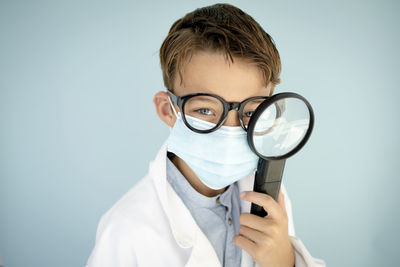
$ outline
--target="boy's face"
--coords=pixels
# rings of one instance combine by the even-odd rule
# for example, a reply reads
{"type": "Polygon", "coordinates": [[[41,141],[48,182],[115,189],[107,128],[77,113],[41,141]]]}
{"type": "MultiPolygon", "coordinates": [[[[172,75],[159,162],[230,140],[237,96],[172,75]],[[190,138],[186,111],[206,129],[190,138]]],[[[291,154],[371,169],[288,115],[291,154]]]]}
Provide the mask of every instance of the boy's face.
{"type": "MultiPolygon", "coordinates": [[[[229,102],[241,102],[248,98],[256,96],[269,96],[272,89],[271,84],[267,87],[264,83],[262,72],[254,65],[238,58],[234,58],[234,63],[232,64],[226,60],[223,54],[206,52],[196,52],[191,58],[189,62],[184,65],[183,72],[183,81],[182,85],[178,74],[175,80],[173,91],[175,95],[180,96],[193,93],[209,93],[217,95],[229,102]]],[[[177,156],[172,159],[175,165],[190,183],[195,190],[204,195],[210,197],[223,192],[225,188],[217,190],[209,188],[204,184],[201,181],[185,162],[177,156]]],[[[173,127],[176,121],[176,117],[170,106],[169,95],[166,91],[159,91],[154,97],[153,101],[155,105],[157,114],[169,127],[173,127]]],[[[224,123],[225,126],[240,126],[237,110],[230,110],[224,123]]],[[[174,103],[176,111],[179,111],[179,107],[174,103]]]]}
{"type": "MultiPolygon", "coordinates": [[[[257,66],[234,56],[234,63],[228,62],[222,53],[218,53],[199,51],[194,53],[189,62],[185,64],[183,70],[183,81],[182,86],[179,75],[176,75],[173,91],[175,95],[180,96],[193,93],[208,93],[215,94],[230,102],[240,102],[248,98],[255,96],[269,96],[272,89],[271,83],[267,86],[264,85],[264,81],[262,73],[257,66]]],[[[164,92],[158,92],[154,98],[154,101],[158,115],[168,126],[173,127],[176,119],[169,106],[168,98],[168,94],[164,92]]],[[[240,126],[237,111],[233,110],[229,112],[224,124],[226,126],[240,126]]],[[[179,107],[175,104],[175,109],[179,112],[179,107]]]]}
{"type": "MultiPolygon", "coordinates": [[[[215,94],[230,102],[240,102],[248,98],[255,96],[269,96],[271,88],[265,86],[262,72],[255,65],[238,58],[234,57],[234,63],[228,62],[225,58],[223,54],[219,53],[205,52],[201,51],[194,54],[189,62],[183,67],[183,83],[181,86],[178,74],[174,84],[174,93],[179,96],[194,93],[208,93],[215,94]]],[[[238,112],[233,110],[229,112],[226,120],[224,126],[239,126],[238,112]]],[[[175,105],[176,110],[180,109],[175,105]]]]}

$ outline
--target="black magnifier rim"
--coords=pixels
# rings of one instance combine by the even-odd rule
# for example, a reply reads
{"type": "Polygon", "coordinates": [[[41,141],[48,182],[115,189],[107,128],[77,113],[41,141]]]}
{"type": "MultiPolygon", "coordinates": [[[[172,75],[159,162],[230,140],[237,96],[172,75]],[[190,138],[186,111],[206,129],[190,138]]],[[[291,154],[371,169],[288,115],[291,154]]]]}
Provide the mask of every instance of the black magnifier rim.
{"type": "Polygon", "coordinates": [[[290,92],[284,92],[286,93],[281,93],[274,95],[262,102],[251,117],[249,122],[248,127],[247,139],[250,147],[254,153],[261,158],[267,160],[279,160],[284,159],[290,157],[299,151],[305,144],[308,140],[310,136],[314,126],[314,113],[312,107],[308,101],[302,96],[298,94],[290,92]],[[256,149],[253,140],[253,134],[257,120],[261,115],[270,105],[274,104],[274,102],[286,98],[296,98],[302,100],[306,105],[309,111],[310,119],[309,126],[307,131],[301,142],[293,149],[287,153],[280,156],[274,157],[267,157],[259,153],[256,149]]]}

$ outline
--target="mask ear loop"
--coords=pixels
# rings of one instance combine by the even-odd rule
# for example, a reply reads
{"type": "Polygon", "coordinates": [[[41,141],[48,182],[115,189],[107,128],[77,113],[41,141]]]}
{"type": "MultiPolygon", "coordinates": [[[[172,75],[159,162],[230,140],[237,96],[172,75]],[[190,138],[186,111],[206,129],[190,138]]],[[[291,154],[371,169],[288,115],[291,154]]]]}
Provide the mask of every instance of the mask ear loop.
{"type": "Polygon", "coordinates": [[[177,119],[178,117],[178,115],[175,109],[171,99],[169,95],[168,98],[168,99],[172,109],[176,117],[177,119]]]}

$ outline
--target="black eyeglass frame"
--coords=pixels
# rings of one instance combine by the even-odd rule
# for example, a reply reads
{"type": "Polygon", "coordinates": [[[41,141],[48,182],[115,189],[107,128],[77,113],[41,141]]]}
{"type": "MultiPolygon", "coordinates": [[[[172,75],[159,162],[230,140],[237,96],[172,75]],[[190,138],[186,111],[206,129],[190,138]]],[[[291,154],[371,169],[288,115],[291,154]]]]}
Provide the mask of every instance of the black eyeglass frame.
{"type": "Polygon", "coordinates": [[[228,102],[218,95],[206,93],[197,93],[189,94],[181,96],[177,96],[169,90],[166,91],[171,97],[172,101],[177,104],[181,111],[183,120],[186,126],[193,131],[199,133],[209,133],[214,131],[221,127],[225,121],[229,111],[232,110],[237,110],[240,124],[243,129],[247,132],[247,129],[243,122],[242,113],[245,106],[248,102],[259,99],[263,99],[265,100],[271,98],[268,96],[257,96],[246,99],[241,102],[228,102]],[[186,120],[184,109],[186,102],[191,98],[196,96],[210,96],[218,99],[223,105],[223,114],[220,120],[216,125],[216,126],[210,129],[206,130],[200,130],[192,127],[186,120]]]}

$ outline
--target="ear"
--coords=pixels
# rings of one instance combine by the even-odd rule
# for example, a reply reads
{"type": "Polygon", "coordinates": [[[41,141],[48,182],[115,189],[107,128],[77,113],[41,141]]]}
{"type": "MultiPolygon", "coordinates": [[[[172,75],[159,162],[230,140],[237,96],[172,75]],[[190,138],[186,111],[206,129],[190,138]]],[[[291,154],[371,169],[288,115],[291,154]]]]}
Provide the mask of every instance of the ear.
{"type": "MultiPolygon", "coordinates": [[[[160,119],[166,124],[170,127],[171,127],[175,124],[176,118],[176,117],[172,109],[168,97],[169,99],[169,95],[167,92],[161,91],[157,93],[156,93],[153,99],[153,102],[155,105],[156,112],[160,119]]],[[[176,111],[180,110],[179,109],[173,102],[176,111]]]]}

